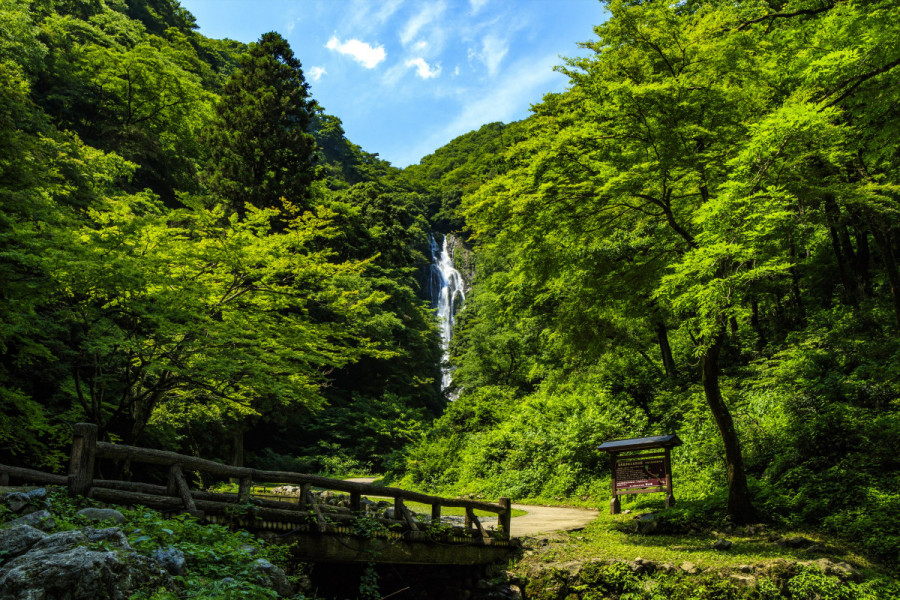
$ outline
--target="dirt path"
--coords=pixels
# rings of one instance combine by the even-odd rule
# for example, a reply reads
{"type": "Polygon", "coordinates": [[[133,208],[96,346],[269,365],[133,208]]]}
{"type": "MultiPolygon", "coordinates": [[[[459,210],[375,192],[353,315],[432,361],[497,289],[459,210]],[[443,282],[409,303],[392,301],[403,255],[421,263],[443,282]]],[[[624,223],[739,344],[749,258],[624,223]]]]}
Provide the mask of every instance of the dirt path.
{"type": "MultiPolygon", "coordinates": [[[[536,534],[577,529],[584,527],[595,519],[599,515],[596,510],[568,507],[539,506],[512,504],[513,508],[525,511],[528,513],[511,519],[511,533],[513,537],[537,535],[536,534]]],[[[355,478],[346,480],[361,483],[372,483],[376,478],[368,477],[364,478],[355,478]]]]}
{"type": "Polygon", "coordinates": [[[583,528],[599,516],[597,511],[583,508],[523,505],[513,504],[513,508],[527,511],[527,515],[511,518],[511,535],[515,537],[528,536],[556,531],[564,531],[583,528]]]}

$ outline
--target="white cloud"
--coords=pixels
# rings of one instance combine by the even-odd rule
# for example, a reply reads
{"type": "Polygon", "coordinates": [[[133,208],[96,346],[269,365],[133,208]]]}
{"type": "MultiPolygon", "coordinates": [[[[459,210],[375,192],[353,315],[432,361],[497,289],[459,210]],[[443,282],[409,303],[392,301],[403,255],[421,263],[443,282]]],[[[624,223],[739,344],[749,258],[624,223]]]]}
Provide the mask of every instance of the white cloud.
{"type": "Polygon", "coordinates": [[[487,4],[489,0],[468,0],[473,13],[477,13],[487,4]]]}
{"type": "MultiPolygon", "coordinates": [[[[380,5],[380,9],[375,16],[376,21],[380,24],[385,23],[399,8],[403,1],[404,0],[389,0],[373,4],[380,5]]],[[[371,0],[367,0],[367,4],[372,4],[371,0]]]]}
{"type": "MultiPolygon", "coordinates": [[[[358,32],[372,32],[389,20],[402,4],[404,0],[383,0],[376,2],[369,0],[357,0],[344,5],[344,10],[342,14],[342,21],[348,30],[358,32]]],[[[328,0],[329,4],[335,4],[334,0],[328,0]]]]}
{"type": "Polygon", "coordinates": [[[501,39],[496,36],[489,34],[482,39],[482,51],[478,56],[487,68],[490,76],[495,76],[503,59],[506,55],[509,49],[509,44],[507,40],[501,39]]]}
{"type": "Polygon", "coordinates": [[[327,43],[325,47],[330,50],[336,51],[342,54],[346,54],[365,67],[371,70],[381,62],[385,60],[386,54],[384,47],[380,45],[376,47],[356,39],[352,39],[342,42],[336,36],[332,36],[327,43]]]}
{"type": "Polygon", "coordinates": [[[297,24],[301,22],[303,19],[298,17],[290,21],[285,27],[285,35],[288,36],[293,32],[297,24]]]}
{"type": "Polygon", "coordinates": [[[383,88],[390,90],[393,95],[397,92],[394,88],[402,81],[404,76],[408,71],[408,67],[401,63],[396,63],[385,70],[381,80],[383,88]]]}
{"type": "Polygon", "coordinates": [[[400,41],[404,46],[408,46],[416,37],[423,28],[435,21],[440,17],[446,8],[446,6],[442,0],[441,2],[427,3],[422,10],[409,19],[400,33],[400,41]]]}
{"type": "Polygon", "coordinates": [[[533,102],[539,101],[543,94],[554,88],[558,88],[565,76],[552,70],[561,61],[555,53],[538,60],[528,60],[520,61],[483,89],[481,95],[474,91],[465,93],[465,98],[472,98],[448,124],[415,146],[410,147],[404,154],[391,161],[400,166],[410,164],[462,134],[474,130],[487,123],[497,121],[508,122],[513,119],[524,117],[524,110],[533,102]]]}
{"type": "Polygon", "coordinates": [[[309,74],[310,78],[314,81],[319,81],[323,76],[327,74],[327,70],[323,67],[318,66],[314,66],[309,69],[309,74]]]}
{"type": "Polygon", "coordinates": [[[460,74],[460,70],[459,66],[456,66],[453,73],[454,76],[458,76],[460,74]]]}
{"type": "Polygon", "coordinates": [[[423,58],[419,57],[419,58],[408,60],[405,63],[407,67],[416,67],[417,73],[418,76],[423,79],[428,79],[437,77],[441,71],[441,67],[439,64],[432,68],[423,58]]]}

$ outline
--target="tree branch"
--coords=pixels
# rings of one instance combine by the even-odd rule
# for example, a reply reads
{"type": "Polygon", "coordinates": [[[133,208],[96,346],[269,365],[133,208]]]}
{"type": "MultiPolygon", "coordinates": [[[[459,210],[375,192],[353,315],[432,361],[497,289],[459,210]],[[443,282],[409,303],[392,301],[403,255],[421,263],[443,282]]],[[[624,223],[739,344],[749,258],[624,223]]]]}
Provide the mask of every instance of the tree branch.
{"type": "Polygon", "coordinates": [[[900,57],[880,68],[865,74],[851,78],[842,82],[831,92],[823,96],[820,101],[835,93],[847,85],[856,78],[856,82],[839,97],[824,107],[828,108],[836,105],[853,93],[861,84],[900,65],[900,57]]]}
{"type": "Polygon", "coordinates": [[[734,29],[736,31],[740,31],[754,24],[767,20],[773,20],[777,18],[791,18],[796,16],[813,15],[827,11],[833,8],[837,5],[837,1],[835,4],[827,5],[814,9],[804,9],[789,13],[772,13],[753,19],[744,22],[734,29]]]}

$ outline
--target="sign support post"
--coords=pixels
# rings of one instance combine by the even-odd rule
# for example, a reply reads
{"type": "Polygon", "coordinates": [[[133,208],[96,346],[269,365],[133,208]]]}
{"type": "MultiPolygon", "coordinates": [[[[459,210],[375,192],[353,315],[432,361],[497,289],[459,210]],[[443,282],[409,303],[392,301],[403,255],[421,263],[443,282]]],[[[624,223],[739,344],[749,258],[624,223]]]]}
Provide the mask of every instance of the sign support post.
{"type": "Polygon", "coordinates": [[[670,455],[671,447],[665,447],[665,470],[667,474],[667,485],[665,505],[667,509],[675,506],[675,500],[673,492],[673,486],[671,464],[670,455]]]}
{"type": "Polygon", "coordinates": [[[617,459],[617,453],[613,452],[611,453],[612,463],[611,492],[611,497],[610,508],[611,514],[619,514],[621,507],[620,499],[617,493],[616,465],[617,459]]]}

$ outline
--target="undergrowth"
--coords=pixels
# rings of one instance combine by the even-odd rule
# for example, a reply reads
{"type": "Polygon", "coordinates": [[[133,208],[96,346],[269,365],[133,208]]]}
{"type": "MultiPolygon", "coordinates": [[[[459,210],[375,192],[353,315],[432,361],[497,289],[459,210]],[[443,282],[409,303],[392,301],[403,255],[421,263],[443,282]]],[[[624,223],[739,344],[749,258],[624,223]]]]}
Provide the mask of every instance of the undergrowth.
{"type": "MultiPolygon", "coordinates": [[[[248,600],[270,600],[279,597],[277,593],[264,585],[255,566],[259,558],[288,570],[291,549],[288,545],[267,544],[247,531],[232,531],[222,525],[202,524],[190,515],[183,514],[167,517],[156,511],[142,507],[116,507],[126,518],[126,522],[119,526],[136,552],[151,557],[159,551],[178,551],[185,556],[185,574],[173,577],[174,589],[143,590],[131,596],[130,600],[229,600],[237,598],[248,600]]],[[[49,510],[56,521],[52,532],[76,529],[88,526],[103,526],[76,515],[81,508],[100,505],[84,497],[72,497],[62,488],[48,487],[49,510]]],[[[0,526],[17,515],[5,509],[0,509],[0,526]]],[[[294,583],[303,576],[299,573],[293,576],[294,583]]],[[[293,600],[304,600],[304,596],[296,595],[293,600]]]]}

